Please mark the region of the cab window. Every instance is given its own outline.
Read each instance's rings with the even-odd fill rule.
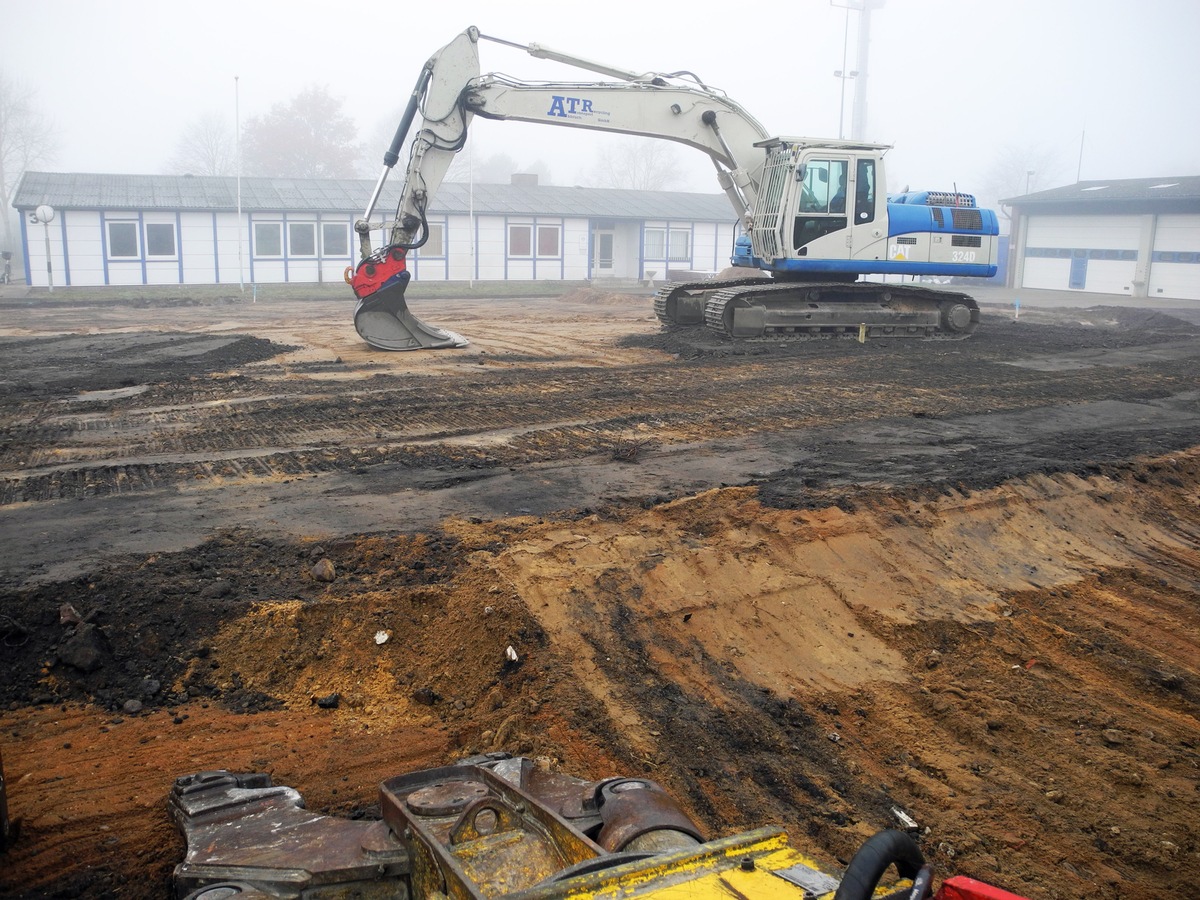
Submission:
[[[847,179],[850,161],[843,159],[809,159],[805,165],[797,214],[794,219],[792,239],[793,249],[801,255],[806,255],[805,245],[826,235],[845,229],[847,225],[846,210]]]
[[[846,190],[848,170],[848,160],[811,159],[806,164],[800,202],[800,213],[807,213],[844,215],[846,211]]]
[[[876,194],[875,189],[875,159],[859,159],[857,163],[856,172],[854,224],[863,224],[872,222],[875,217]]]

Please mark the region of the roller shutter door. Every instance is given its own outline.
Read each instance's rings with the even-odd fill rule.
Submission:
[[[1028,220],[1022,287],[1113,294],[1132,294],[1142,219],[1137,216],[1034,216]]]
[[[1163,298],[1200,300],[1200,215],[1160,215],[1157,220],[1155,233],[1154,250],[1151,261],[1148,292],[1150,298]]]

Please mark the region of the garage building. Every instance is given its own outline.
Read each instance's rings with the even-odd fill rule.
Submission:
[[[365,180],[241,178],[232,177],[89,174],[27,172],[13,195],[20,216],[24,273],[28,284],[70,286],[342,282],[345,269],[359,260],[353,222],[361,215],[375,182]],[[536,175],[514,175],[512,185],[443,183],[429,212],[429,240],[409,258],[416,279],[439,281],[666,279],[669,271],[713,272],[727,267],[738,223],[725,195],[538,185]],[[401,186],[394,182],[381,198],[376,210],[395,210]],[[380,227],[372,237],[375,248],[386,243],[385,214],[375,213]],[[55,211],[50,222],[42,224],[35,211],[45,205]],[[47,246],[52,266],[47,274]]]
[[[1013,287],[1127,295],[1155,299],[1200,299],[1200,175],[1159,178],[1088,181],[1001,201],[1013,209],[1008,284]]]

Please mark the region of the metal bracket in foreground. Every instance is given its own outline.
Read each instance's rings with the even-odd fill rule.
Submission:
[[[357,896],[367,898],[397,897],[402,878],[409,872],[408,853],[384,822],[344,820],[307,811],[298,792],[289,787],[273,785],[269,775],[258,773],[239,774],[217,770],[177,778],[168,801],[169,812],[186,843],[186,859],[173,871],[176,897],[202,897],[207,886],[213,898],[241,895],[248,897]]]

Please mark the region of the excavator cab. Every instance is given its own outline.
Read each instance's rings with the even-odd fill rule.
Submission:
[[[755,144],[766,151],[767,159],[759,201],[749,233],[752,252],[749,264],[785,281],[856,281],[861,275],[956,276],[992,277],[996,269],[998,222],[993,211],[977,209],[973,196],[956,192],[925,192],[889,198],[884,191],[883,156],[891,146],[826,139],[776,137]]]
[[[765,185],[750,234],[755,257],[760,261],[753,265],[785,278],[805,272],[841,273],[857,278],[859,273],[850,262],[886,233],[877,207],[881,177],[880,157],[887,146],[793,138],[776,138],[757,144],[766,150],[768,159],[764,177]]]

